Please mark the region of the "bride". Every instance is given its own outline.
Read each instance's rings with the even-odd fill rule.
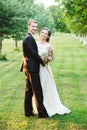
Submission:
[[[43,28],[40,33],[40,39],[37,43],[38,49],[39,56],[40,55],[46,64],[45,63],[45,67],[44,68],[41,64],[40,67],[40,78],[43,92],[44,102],[43,102],[49,116],[50,117],[56,114],[62,115],[70,113],[70,110],[62,104],[58,94],[54,79],[50,66],[48,63],[53,60],[53,51],[52,47],[49,42],[49,41],[51,34],[50,30],[47,28]],[[37,112],[35,105],[35,102],[34,105],[34,110],[36,114]]]

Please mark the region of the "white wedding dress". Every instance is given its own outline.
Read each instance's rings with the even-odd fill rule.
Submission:
[[[46,65],[44,68],[41,64],[40,67],[40,78],[43,92],[44,102],[43,102],[49,116],[50,117],[56,114],[58,114],[62,115],[70,113],[70,110],[63,105],[60,100],[57,90],[53,76],[50,66],[51,65]],[[44,44],[42,44],[38,42],[37,44],[38,48],[38,52],[40,56],[44,53],[47,53],[49,48],[50,47],[52,46],[48,43]]]

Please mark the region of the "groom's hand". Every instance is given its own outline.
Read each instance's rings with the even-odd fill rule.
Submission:
[[[44,61],[41,63],[43,67],[44,65],[45,67],[45,62]]]

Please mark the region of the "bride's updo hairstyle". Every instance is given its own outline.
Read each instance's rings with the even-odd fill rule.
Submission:
[[[47,37],[46,41],[49,42],[51,34],[51,31],[49,30],[50,29],[45,27],[40,30],[42,31],[43,30],[47,30],[48,32],[48,39]]]

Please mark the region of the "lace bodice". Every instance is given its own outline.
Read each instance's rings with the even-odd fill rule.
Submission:
[[[52,46],[48,43],[47,42],[44,44],[43,44],[39,42],[37,42],[38,50],[38,52],[40,56],[44,53],[48,53],[48,51],[51,47],[52,50]]]

